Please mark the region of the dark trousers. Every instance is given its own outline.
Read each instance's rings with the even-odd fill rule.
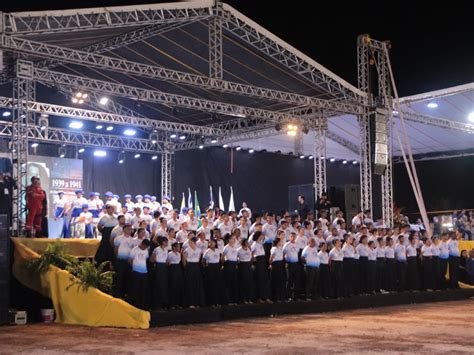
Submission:
[[[300,266],[298,262],[294,263],[287,263],[286,265],[287,279],[287,283],[286,287],[287,291],[287,296],[293,299],[299,298],[298,297],[298,293],[300,289],[300,282],[301,278],[300,271]]]
[[[397,272],[397,290],[401,292],[406,290],[406,279],[407,267],[407,263],[408,262],[404,261],[397,260],[396,264]]]
[[[331,263],[330,268],[332,287],[333,296],[334,298],[338,298],[343,297],[343,285],[344,287],[343,278],[343,265],[342,261],[334,261],[334,259]]]
[[[168,269],[165,263],[155,263],[155,272],[153,294],[153,299],[152,304],[154,308],[159,308],[168,306],[169,302],[169,288],[168,273]]]
[[[386,282],[385,285],[385,289],[389,291],[395,291],[396,263],[395,259],[386,258],[386,273],[385,278]]]
[[[129,283],[130,278],[131,268],[127,260],[121,259],[117,259],[116,266],[117,266],[116,277],[116,288],[118,297],[123,298],[128,294],[131,288],[130,281]]]
[[[418,263],[417,258],[418,257],[415,256],[411,257],[407,257],[407,288],[410,290],[418,290],[420,289],[419,278]]]
[[[271,249],[272,247],[272,243],[264,243],[263,245],[265,253],[266,260],[269,260],[270,256]]]
[[[367,293],[368,291],[368,257],[363,257],[362,255],[359,259],[359,277],[360,293]]]
[[[239,262],[238,267],[239,284],[240,294],[240,302],[246,302],[253,300],[253,275],[252,266],[251,262]]]
[[[226,293],[226,298],[228,303],[237,303],[239,298],[239,282],[238,275],[237,262],[231,261],[226,261],[224,265],[224,278]]]
[[[307,299],[311,298],[315,299],[317,296],[318,281],[319,275],[319,267],[310,266],[306,265],[304,271],[305,269],[305,295]]]
[[[220,304],[222,301],[221,291],[222,289],[222,275],[221,268],[219,263],[214,263],[212,264],[208,264],[204,271],[204,275],[205,293],[206,297],[207,305],[211,306]]]
[[[457,256],[450,256],[449,259],[449,284],[450,288],[459,288],[459,283],[458,285],[459,279],[459,259],[461,259]]]
[[[433,289],[434,287],[433,276],[433,269],[432,258],[430,257],[423,257],[422,261],[423,273],[423,283],[424,289]]]
[[[96,253],[95,258],[98,264],[99,264],[105,261],[109,261],[111,262],[113,261],[114,253],[113,249],[110,243],[110,237],[113,227],[104,227],[102,230],[101,235],[102,233],[102,238],[100,242],[99,247]]]
[[[272,297],[274,301],[281,301],[285,300],[286,296],[286,292],[285,288],[286,280],[285,266],[283,261],[274,261],[271,266],[271,289]]]
[[[433,287],[436,291],[437,290],[441,289],[440,268],[440,260],[438,256],[433,256],[432,260],[433,276]]]
[[[182,306],[184,305],[184,281],[183,272],[181,264],[172,264],[168,266],[169,291],[169,303],[171,307]]]
[[[440,281],[440,286],[442,289],[446,289],[448,286],[446,276],[448,269],[448,259],[441,259],[440,257],[439,261],[440,265],[440,273],[439,277]]]
[[[188,262],[185,266],[184,279],[185,277],[185,301],[186,305],[191,306],[202,306],[205,304],[204,299],[204,293],[202,277],[201,271],[199,263],[195,262]]]
[[[379,291],[383,289],[385,289],[385,282],[384,282],[386,275],[386,265],[385,258],[377,258],[376,265],[376,281],[377,279],[376,286],[376,290]]]
[[[329,265],[327,264],[320,264],[319,271],[319,278],[318,291],[321,296],[322,297],[326,298],[330,297],[332,293],[331,290],[331,282]]]
[[[145,310],[149,308],[148,294],[149,292],[149,278],[147,273],[141,273],[133,271],[131,275],[131,280],[130,303],[138,308]]]
[[[377,272],[376,261],[374,260],[369,260],[367,266],[367,292],[370,293],[374,293],[376,289],[377,280],[376,278]]]
[[[343,281],[344,285],[344,289],[343,292],[345,297],[351,296],[353,293],[353,284],[354,266],[355,262],[353,258],[344,258],[343,260],[344,276],[343,274],[344,279]]]
[[[268,268],[265,256],[263,255],[261,256],[257,256],[255,262],[254,280],[255,282],[255,296],[257,300],[265,300],[270,298],[269,281],[269,277]]]

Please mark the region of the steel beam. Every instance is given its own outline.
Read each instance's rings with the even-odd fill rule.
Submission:
[[[222,35],[222,19],[220,15],[222,11],[222,3],[218,0],[217,0],[215,7],[215,14],[209,20],[209,77],[219,79],[223,79],[223,58]]]
[[[172,202],[173,193],[172,195],[172,187],[173,165],[173,156],[172,152],[166,151],[161,154],[161,200],[164,196],[168,196]]]
[[[326,179],[326,137],[327,127],[321,126],[315,130],[314,135],[314,153],[313,157],[314,167],[314,182],[315,202],[321,197],[322,193],[327,192]]]

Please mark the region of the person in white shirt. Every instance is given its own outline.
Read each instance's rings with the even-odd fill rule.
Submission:
[[[345,297],[351,296],[354,292],[354,288],[358,288],[358,266],[355,260],[355,256],[354,239],[350,234],[346,238],[345,242],[341,249],[344,257],[343,260],[343,268],[344,270],[343,275],[344,293],[343,291]],[[332,236],[334,238],[327,238],[326,241],[329,244],[333,242],[338,239]]]
[[[62,227],[61,232],[59,236],[60,238],[65,237],[66,237],[68,233],[67,234],[66,212],[68,207],[68,203],[66,198],[64,198],[64,192],[62,191],[58,191],[58,197],[55,198],[53,202],[54,216],[54,220],[61,220],[62,222]]]
[[[407,256],[405,242],[405,237],[402,233],[398,237],[398,243],[394,249],[396,262],[397,280],[397,288],[400,293],[406,290],[406,285],[407,263]]]
[[[185,277],[185,299],[190,308],[204,306],[204,291],[201,271],[200,268],[200,264],[201,250],[196,246],[197,240],[196,236],[189,239],[188,246],[183,253],[183,258]]]
[[[238,266],[239,282],[240,298],[240,302],[247,304],[252,303],[253,287],[254,286],[252,266],[252,252],[249,246],[247,238],[243,238],[241,241],[241,246],[237,250]]]
[[[385,252],[386,272],[386,285],[385,290],[392,292],[395,291],[396,286],[395,281],[396,283],[396,266],[395,253],[393,244],[393,240],[391,237],[387,237],[386,240]]]
[[[115,206],[116,210],[115,213],[118,214],[122,211],[121,210],[122,204],[119,202],[120,196],[115,194],[113,195],[113,199]]]
[[[173,207],[171,203],[170,202],[171,200],[169,196],[163,196],[162,199],[162,208],[166,208],[168,211],[172,211],[173,209]]]
[[[146,194],[143,196],[144,200],[143,202],[144,206],[149,206],[147,207],[151,210],[152,205],[151,200],[151,196],[148,194]]]
[[[69,226],[68,230],[69,234],[68,237],[75,237],[77,234],[76,230],[75,232],[77,219],[78,218],[82,211],[82,206],[89,203],[88,202],[83,196],[83,190],[81,189],[76,189],[75,191],[76,197],[72,200],[70,209],[69,209],[68,213],[70,216]]]
[[[179,243],[175,242],[175,243],[171,245],[172,250],[168,252],[167,261],[168,268],[169,290],[169,304],[172,310],[178,307],[183,306],[184,302],[184,280],[182,267],[181,262],[181,249]]]
[[[116,261],[115,265],[116,271],[117,289],[119,297],[125,297],[129,289],[130,269],[128,261],[131,251],[133,247],[133,239],[131,235],[132,231],[132,227],[129,225],[124,225],[122,234],[118,236],[114,239],[114,245],[116,257]],[[115,207],[112,206],[111,209]]]
[[[448,286],[446,278],[446,276],[448,268],[449,252],[448,239],[448,233],[442,233],[441,236],[441,240],[439,244],[438,244],[440,251],[440,287],[445,290]]]
[[[407,263],[407,289],[414,291],[418,291],[420,287],[419,284],[418,261],[417,252],[416,241],[413,231],[408,238],[409,242],[408,246],[406,247]]]
[[[76,233],[75,238],[83,238],[90,239],[94,238],[93,229],[93,218],[92,213],[88,211],[89,204],[84,204],[82,207],[82,211],[78,218],[77,216],[76,228],[75,233]]]
[[[220,304],[222,297],[221,293],[222,285],[222,277],[220,265],[220,253],[217,248],[217,243],[215,238],[209,239],[208,248],[204,253],[202,258],[202,262],[204,271],[204,283],[205,287],[206,301],[208,306],[214,307]]]
[[[206,241],[207,239],[208,241],[211,237],[211,228],[208,221],[206,217],[202,216],[201,219],[201,227],[198,228],[197,233],[204,233]]]
[[[126,224],[127,223],[131,223],[132,216],[128,211],[127,207],[124,204],[122,207],[121,215],[123,215],[125,219]]]
[[[455,289],[459,288],[459,267],[460,257],[459,244],[457,239],[456,232],[450,232],[449,237],[450,239],[448,243],[449,255],[449,287]]]
[[[133,202],[132,201],[132,196],[130,194],[126,194],[123,196],[125,200],[124,205],[127,209],[128,213],[130,213],[130,214],[134,212],[134,208],[135,206]]]
[[[287,272],[287,294],[292,301],[298,298],[298,293],[300,289],[300,279],[301,281],[300,267],[298,255],[300,249],[298,244],[296,242],[296,235],[293,231],[290,235],[290,238],[288,242],[284,244],[283,248],[283,252],[284,258],[286,262]]]
[[[322,298],[326,299],[331,297],[331,282],[329,264],[329,256],[327,250],[327,245],[324,241],[319,244],[319,250],[318,255],[320,262],[319,273],[319,280],[320,278],[319,287],[319,293]]]
[[[131,280],[130,303],[136,307],[145,310],[149,310],[149,281],[147,267],[147,261],[149,257],[149,251],[150,241],[147,239],[143,239],[139,245],[134,247],[130,252],[129,261],[132,267]]]
[[[111,246],[114,248],[114,241],[116,237],[122,234],[123,234],[123,229],[124,225],[129,224],[131,224],[130,223],[126,221],[124,216],[122,215],[117,218],[118,224],[114,227],[113,228],[110,234],[110,238],[109,238]]]
[[[247,220],[246,217],[240,217],[238,224],[237,229],[239,229],[241,234],[241,237],[245,239],[248,239],[249,235],[249,225]]]
[[[344,288],[343,277],[343,264],[344,254],[341,249],[341,241],[336,240],[333,242],[334,246],[333,249],[329,253],[330,266],[330,270],[333,288],[332,289],[334,298],[342,298],[344,293],[343,288]]]
[[[231,235],[234,227],[232,223],[231,223],[227,214],[223,214],[223,221],[218,227],[220,231],[222,236],[225,238],[226,235]]]
[[[135,206],[134,212],[135,211],[134,215],[131,220],[131,223],[134,229],[138,229],[140,225],[140,224],[143,220],[142,212],[141,208],[137,206],[137,203]]]
[[[377,284],[376,277],[376,264],[377,258],[376,249],[376,245],[374,241],[369,241],[368,244],[368,266],[367,273],[368,271],[367,280],[367,290],[369,294],[375,294],[376,284]]]
[[[328,231],[329,226],[329,222],[327,218],[327,211],[323,210],[321,212],[321,218],[320,216],[319,220],[321,223],[321,224],[323,231],[324,232]]]
[[[366,210],[364,216],[363,222],[365,225],[372,224],[374,223],[373,218],[372,220],[371,211],[370,210]]]
[[[171,214],[171,218],[167,219],[166,219],[168,224],[168,228],[172,228],[176,231],[177,231],[181,228],[180,227],[182,221],[177,210],[173,210],[168,214]]]
[[[138,206],[142,211],[144,204],[143,199],[143,195],[139,195],[141,194],[135,196],[134,208],[136,209]]]
[[[242,205],[242,207],[239,212],[238,216],[241,217],[245,214],[244,213],[245,211],[248,215],[248,218],[250,218],[252,217],[252,213],[250,209],[248,207],[246,202],[243,202]]]
[[[332,226],[337,228],[340,224],[340,223],[344,223],[345,221],[343,217],[343,212],[342,210],[338,210],[336,213],[336,218],[333,220],[332,225]]]
[[[167,261],[168,255],[168,239],[162,237],[158,239],[158,247],[155,248],[149,261],[155,265],[154,285],[153,296],[153,304],[154,308],[163,308],[169,306],[168,275]]]
[[[301,253],[304,248],[309,244],[309,240],[314,238],[308,238],[305,232],[306,231],[304,227],[300,226],[298,229],[298,233],[296,239],[296,244],[298,245],[299,253]]]
[[[253,241],[251,246],[252,256],[254,260],[255,270],[254,269],[255,279],[255,295],[258,302],[266,302],[270,301],[270,294],[268,272],[268,266],[267,259],[265,255],[264,242],[264,237],[262,232],[256,231],[253,235]]]
[[[433,268],[432,261],[433,254],[431,240],[428,238],[424,238],[423,241],[424,245],[422,247],[420,251],[422,263],[423,273],[423,284],[424,288],[428,291],[433,291],[434,287]]]
[[[361,211],[359,211],[356,216],[353,217],[351,225],[358,227],[362,225],[363,223],[363,212]]]
[[[195,216],[194,211],[193,209],[189,209],[185,218],[185,220],[187,223],[188,227],[188,231],[191,231],[195,232],[198,230],[199,222],[197,218]]]
[[[187,222],[183,222],[181,225],[180,229],[176,234],[176,241],[182,245],[187,239],[188,235],[187,226]]]
[[[376,263],[376,269],[377,267],[376,276],[377,283],[376,286],[376,290],[383,294],[387,292],[385,289],[386,285],[386,270],[385,247],[385,241],[383,237],[379,237],[377,240],[376,255],[377,260]]]
[[[309,241],[309,245],[305,246],[302,251],[301,258],[305,268],[305,279],[306,283],[305,288],[305,292],[306,300],[316,299],[318,293],[317,291],[318,283],[320,260],[318,255],[318,251],[315,240],[312,237]]]
[[[239,290],[238,275],[237,263],[238,259],[237,251],[238,247],[236,239],[234,236],[230,236],[228,240],[228,244],[224,247],[222,255],[222,260],[224,264],[224,277],[227,299],[230,304],[236,304],[238,301],[238,294]],[[222,234],[222,228],[221,231]]]
[[[157,197],[155,196],[151,196],[150,199],[151,208],[152,212],[159,211],[160,211],[161,207],[160,203],[157,201]]]
[[[433,286],[435,290],[437,290],[441,289],[442,279],[441,281],[440,272],[440,251],[441,253],[440,246],[440,242],[438,237],[434,235],[431,239],[432,253],[433,255],[432,259],[433,277]]]
[[[271,271],[271,290],[273,301],[280,302],[284,301],[286,297],[286,290],[285,286],[286,282],[286,277],[283,256],[283,249],[282,251],[283,239],[277,238],[273,240],[273,245],[270,251],[269,263]]]

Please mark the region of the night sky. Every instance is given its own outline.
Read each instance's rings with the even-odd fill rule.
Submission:
[[[358,34],[369,33],[373,38],[392,41],[392,63],[394,67],[399,93],[402,96],[474,82],[474,31],[472,11],[468,1],[425,2],[413,0],[409,2],[393,1],[380,1],[374,2],[358,1],[352,5],[347,5],[348,1],[286,1],[230,0],[226,2],[241,12],[351,83],[356,84],[356,38]],[[161,2],[143,0],[69,1],[56,4],[37,2],[30,4],[26,1],[16,1],[2,2],[1,11],[17,11],[126,5]],[[308,4],[319,9],[309,9]]]

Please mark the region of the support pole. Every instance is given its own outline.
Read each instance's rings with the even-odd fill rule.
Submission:
[[[213,16],[209,19],[209,75],[211,78],[222,79],[223,77],[222,33],[222,20],[221,15],[222,11],[222,1],[216,0],[214,8],[214,12]]]
[[[17,189],[13,189],[12,204],[12,220],[11,227],[13,236],[22,236],[24,231],[24,220],[26,208],[26,187],[28,183],[27,179],[28,147],[28,125],[35,125],[33,112],[28,109],[28,103],[35,100],[35,83],[33,80],[33,66],[32,62],[21,60],[17,60],[15,68],[15,78],[13,84],[13,98],[16,103],[13,108],[11,146],[13,174],[13,178],[17,185]]]
[[[327,191],[326,186],[326,131],[327,127],[324,126],[320,119],[320,124],[316,128],[314,134],[315,138],[314,143],[314,175],[315,181],[314,185],[315,191],[315,202],[322,194],[322,193]]]
[[[173,164],[172,165],[173,152],[167,151],[161,154],[161,178],[162,182],[161,191],[161,197],[163,200],[163,196],[168,196],[172,200],[173,196],[172,195],[172,186]]]

